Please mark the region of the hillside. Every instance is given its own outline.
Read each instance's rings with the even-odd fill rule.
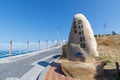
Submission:
[[[120,35],[111,35],[107,36],[103,36],[97,37],[96,38],[98,45],[98,51],[100,55],[99,60],[104,60],[108,62],[109,67],[115,67],[115,63],[116,61],[120,63]]]
[[[99,61],[104,61],[108,64],[104,67],[105,71],[105,76],[103,77],[107,78],[105,80],[117,80],[115,79],[116,73],[116,67],[115,62],[119,62],[120,65],[120,35],[109,35],[107,36],[99,36],[95,37],[98,45],[97,48],[100,55],[98,58],[95,59]],[[62,62],[62,61],[66,60],[66,49],[67,45],[64,45],[62,49],[63,49],[63,53],[62,57],[58,60],[58,62]],[[105,79],[101,79],[103,80]]]

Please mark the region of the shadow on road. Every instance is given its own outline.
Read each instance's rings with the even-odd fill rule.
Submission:
[[[47,62],[43,61],[39,62],[38,63],[38,64],[44,67],[48,67],[46,66],[51,65]]]
[[[61,55],[57,55],[53,56],[54,59],[58,59],[56,58],[61,57]]]
[[[48,67],[46,66],[50,65],[52,66],[53,62],[51,63],[50,63],[46,61],[42,61],[38,62],[38,64],[44,67]],[[53,59],[49,58],[52,60],[59,58],[61,55],[56,55],[51,58]],[[48,58],[48,60],[49,60],[49,59]]]

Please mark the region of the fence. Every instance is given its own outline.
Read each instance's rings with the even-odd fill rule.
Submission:
[[[41,41],[33,42],[29,41],[23,42],[16,42],[10,41],[10,43],[0,43],[0,58],[5,58],[6,57],[18,55],[32,52],[41,50],[46,49],[52,48],[55,47],[60,46],[66,43],[66,40],[61,40],[57,41],[59,40],[54,40],[50,41],[46,40],[48,41]]]

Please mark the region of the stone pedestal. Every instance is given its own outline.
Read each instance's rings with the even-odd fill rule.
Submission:
[[[96,62],[94,58],[99,56],[99,54],[97,50],[97,45],[96,40],[95,40],[93,31],[89,22],[86,17],[82,14],[76,14],[74,17],[71,29],[69,36],[67,51],[67,57],[69,61],[66,61],[61,64],[62,70],[67,77],[71,77],[76,79],[85,80],[94,80],[95,77],[100,77],[104,75],[104,71],[103,68],[106,64],[107,63],[101,62]]]
[[[61,63],[62,71],[64,72],[65,76],[70,77],[75,79],[86,80],[94,80],[95,78],[104,76],[104,72],[103,67],[107,64],[104,62],[94,62],[92,63],[88,62],[90,63],[86,62],[87,63],[76,61],[66,61]]]

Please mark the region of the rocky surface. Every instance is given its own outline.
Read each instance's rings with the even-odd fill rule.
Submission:
[[[99,62],[85,63],[77,61],[73,62],[74,61],[65,61],[61,63],[62,71],[64,72],[65,76],[70,77],[75,79],[86,80],[95,80],[93,79],[101,77],[105,74],[104,73],[103,67],[107,64],[104,62]]]

